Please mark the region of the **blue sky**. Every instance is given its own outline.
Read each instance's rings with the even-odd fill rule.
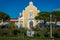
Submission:
[[[18,18],[19,17],[19,13],[23,11],[21,10],[24,10],[27,5],[28,7],[29,2],[32,1],[37,8],[41,11],[46,11],[50,12],[54,10],[60,9],[60,0],[0,0],[0,11],[7,13],[11,18]]]

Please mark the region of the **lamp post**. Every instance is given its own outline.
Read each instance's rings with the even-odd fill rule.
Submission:
[[[52,14],[50,14],[50,38],[52,38]]]

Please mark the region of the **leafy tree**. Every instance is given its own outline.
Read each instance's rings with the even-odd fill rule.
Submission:
[[[52,17],[58,21],[60,21],[60,10],[55,10],[57,11],[53,11],[50,13],[54,16]]]
[[[34,18],[37,20],[44,20],[44,25],[46,22],[47,21],[48,21],[50,17],[50,13],[48,12],[42,12],[38,13],[38,15]]]
[[[52,21],[55,21],[56,24],[58,20],[59,22],[60,20],[60,10],[55,10],[57,11],[47,12],[42,12],[38,13],[38,15],[34,18],[37,20],[44,20],[44,24],[47,22],[45,21],[50,21],[50,13],[52,16]]]
[[[52,16],[52,20],[56,22],[54,23],[57,24],[57,21],[60,21],[60,10],[55,10],[57,11],[53,11],[51,12]]]
[[[36,20],[40,19],[38,20],[48,20],[50,16],[50,13],[48,12],[42,12],[38,13],[38,14],[35,18]]]
[[[38,14],[43,21],[44,19],[44,21],[49,19],[50,15],[50,13],[48,12],[41,12]]]
[[[0,20],[4,19],[5,20],[9,20],[10,19],[9,15],[3,12],[0,12]]]

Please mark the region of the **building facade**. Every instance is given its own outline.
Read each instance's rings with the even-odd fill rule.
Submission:
[[[18,28],[23,27],[31,29],[29,28],[31,27],[35,27],[37,24],[36,20],[34,19],[35,15],[36,17],[39,12],[41,12],[37,9],[38,8],[34,6],[33,3],[34,2],[29,2],[29,5],[25,8],[26,9],[22,11],[22,14],[21,12],[18,18]]]

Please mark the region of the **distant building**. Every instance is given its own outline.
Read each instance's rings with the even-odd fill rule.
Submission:
[[[28,28],[36,26],[37,24],[36,20],[34,19],[35,15],[36,17],[39,12],[39,9],[38,11],[37,7],[34,6],[33,2],[29,2],[29,5],[24,9],[26,10],[21,11],[23,12],[19,14],[21,15],[18,17],[18,23],[19,25],[18,26],[19,28],[22,27]]]
[[[13,22],[18,22],[18,18],[11,18],[10,21]]]
[[[11,17],[10,22],[15,23],[15,26],[18,26],[18,18],[12,18]]]
[[[34,27],[39,23],[45,22],[43,20],[39,20],[38,22],[34,19],[35,15],[36,17],[39,12],[41,12],[37,9],[38,8],[34,6],[33,2],[29,2],[29,5],[26,7],[25,8],[20,14],[18,18],[12,18],[11,17],[10,22],[14,22],[16,26],[17,24],[18,28],[25,27],[25,28],[29,28],[30,30],[30,27]],[[8,21],[4,22],[2,21],[0,20],[1,21],[0,24],[0,25],[4,24],[8,24]],[[56,25],[59,25],[60,27],[60,21],[56,23],[58,24]],[[48,25],[50,22],[46,22]],[[55,24],[55,22],[53,22],[51,23]]]

